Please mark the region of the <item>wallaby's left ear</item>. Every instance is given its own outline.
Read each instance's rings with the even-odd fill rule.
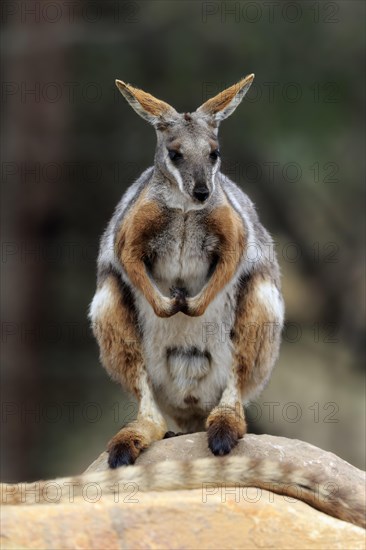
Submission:
[[[158,99],[151,95],[120,80],[115,80],[116,85],[122,94],[135,111],[143,118],[155,126],[173,121],[178,115],[175,109],[163,101]]]
[[[218,123],[232,114],[244,97],[249,89],[254,79],[254,74],[248,75],[237,83],[226,89],[214,97],[208,100],[197,109],[197,112],[209,117]]]

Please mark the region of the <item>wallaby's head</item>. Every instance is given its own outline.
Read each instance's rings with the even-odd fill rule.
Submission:
[[[116,84],[123,95],[137,113],[155,127],[157,134],[157,145],[155,157],[155,167],[188,199],[197,207],[206,203],[215,188],[215,176],[220,166],[220,156],[218,140],[218,127],[221,121],[233,113],[251,86],[254,77],[253,73],[204,103],[193,113],[179,113],[171,106],[147,93],[117,79]]]

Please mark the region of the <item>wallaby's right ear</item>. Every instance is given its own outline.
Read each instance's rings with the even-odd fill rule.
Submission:
[[[122,94],[136,112],[143,118],[156,127],[167,124],[174,121],[178,114],[175,109],[166,103],[139,89],[133,87],[120,80],[116,80],[115,83]]]
[[[254,79],[254,74],[249,74],[239,82],[231,86],[207,101],[196,110],[198,112],[211,119],[217,124],[232,114],[244,97],[249,89]]]

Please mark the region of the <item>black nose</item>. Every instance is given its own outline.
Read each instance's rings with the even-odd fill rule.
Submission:
[[[208,198],[209,194],[209,190],[204,186],[200,186],[202,187],[196,187],[193,192],[193,195],[198,201],[203,202]]]

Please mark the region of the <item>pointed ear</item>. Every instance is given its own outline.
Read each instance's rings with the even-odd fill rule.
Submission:
[[[166,103],[139,89],[135,88],[128,84],[127,84],[120,80],[116,80],[115,82],[119,90],[128,102],[137,113],[151,124],[156,126],[168,124],[174,120],[178,114],[175,109]]]
[[[219,123],[224,119],[231,115],[243,99],[250,87],[254,79],[254,74],[250,74],[232,86],[226,89],[214,97],[208,100],[197,109],[198,112],[214,120],[214,122]]]

